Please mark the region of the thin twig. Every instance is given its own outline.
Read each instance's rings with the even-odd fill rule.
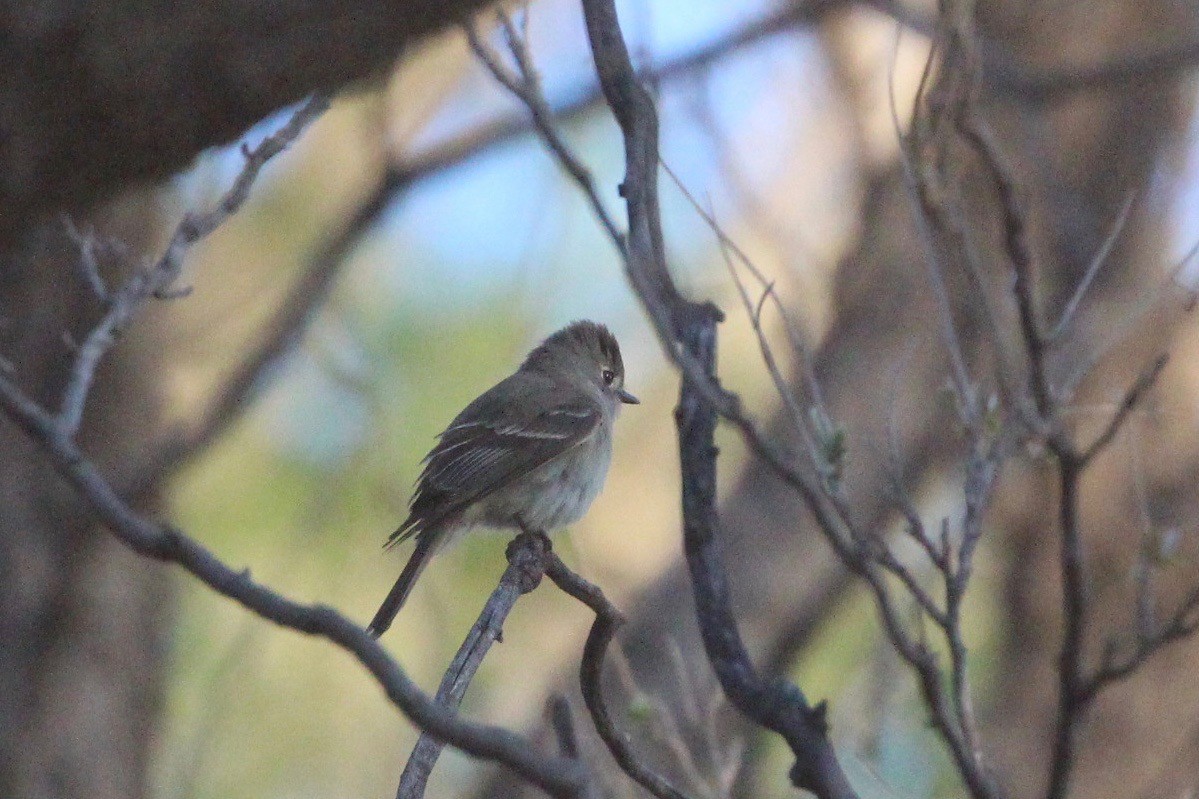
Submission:
[[[888,73],[888,100],[892,126],[899,143],[899,158],[905,185],[914,200],[920,239],[927,254],[925,265],[933,291],[940,331],[949,356],[950,378],[957,409],[962,422],[973,435],[977,435],[981,427],[981,417],[974,380],[970,376],[958,331],[946,278],[948,272],[946,251],[955,239],[955,231],[948,221],[930,174],[920,163],[926,150],[934,150],[928,160],[942,171],[947,145],[944,135],[935,135],[946,128],[941,119],[947,111],[948,101],[933,108],[930,114],[919,113],[932,103],[927,100],[934,76],[933,64],[944,49],[947,53],[944,59],[947,63],[960,54],[959,40],[938,29],[924,64],[913,105],[915,109],[908,134],[903,133],[896,104],[893,63]],[[963,101],[960,82],[944,93],[959,104]],[[952,70],[945,70],[946,81],[954,80]]]
[[[633,752],[625,735],[617,729],[608,709],[602,687],[602,669],[608,645],[625,621],[624,616],[608,601],[599,588],[568,569],[558,556],[551,552],[548,556],[546,574],[561,590],[591,608],[596,617],[586,641],[580,667],[580,681],[583,698],[597,731],[622,770],[659,799],[687,799],[686,795],[675,788],[663,777],[652,770]]]
[[[748,255],[717,222],[714,213],[701,205],[690,190],[669,165],[664,162],[660,166],[691,206],[717,238],[725,258],[726,266],[732,275],[751,321],[755,321],[755,329],[759,334],[759,344],[763,345],[761,325],[762,305],[769,299],[781,319],[790,344],[797,354],[803,380],[812,404],[812,410],[831,427],[832,423],[815,370],[810,352],[771,280],[760,270]],[[746,288],[735,271],[730,254],[747,269],[764,290],[756,309],[750,301]],[[791,393],[789,386],[782,398],[790,397]]]
[[[1121,206],[1115,222],[1089,264],[1081,281],[1063,311],[1059,320],[1052,328],[1047,337],[1051,341],[1056,341],[1068,330],[1081,303],[1099,271],[1108,260],[1127,223],[1136,197],[1135,193],[1130,193]]]
[[[1085,573],[1084,551],[1079,519],[1079,480],[1082,468],[1076,455],[1062,445],[1057,451],[1059,475],[1059,529],[1061,537],[1061,563],[1064,629],[1058,661],[1058,706],[1046,799],[1066,799],[1070,774],[1074,764],[1079,722],[1086,705],[1081,694],[1084,681],[1084,651],[1089,623],[1089,606]]]
[[[1122,659],[1114,652],[1107,658],[1090,678],[1080,686],[1079,699],[1083,702],[1090,702],[1105,688],[1132,675],[1153,655],[1168,644],[1175,643],[1193,635],[1199,630],[1199,586],[1189,592],[1166,622],[1156,629],[1139,629],[1136,634],[1136,642],[1133,650]]]
[[[463,26],[472,50],[496,80],[523,103],[529,112],[535,130],[565,172],[581,189],[605,230],[623,256],[625,247],[623,235],[612,218],[599,195],[592,175],[564,141],[554,121],[554,115],[541,89],[539,78],[525,43],[507,15],[501,11],[499,17],[508,48],[519,68],[520,75],[512,74],[482,40],[475,25],[469,22]]]
[[[103,303],[108,303],[108,290],[101,274],[98,253],[99,246],[93,230],[81,231],[69,217],[64,217],[63,221],[68,235],[75,244],[80,256],[76,263],[83,278],[96,297]]]
[[[992,130],[977,115],[970,113],[959,118],[959,128],[965,139],[973,145],[990,175],[997,192],[1003,220],[1004,239],[1014,276],[1013,291],[1016,301],[1021,334],[1028,358],[1028,375],[1034,401],[1041,423],[1049,422],[1055,402],[1046,367],[1047,338],[1042,330],[1036,299],[1036,267],[1030,240],[1026,215],[1018,197],[1014,179],[1002,156]]]
[[[107,293],[107,310],[100,322],[93,327],[78,349],[62,398],[57,421],[66,437],[73,437],[81,424],[86,399],[99,363],[144,303],[152,297],[167,297],[182,268],[184,256],[193,245],[208,235],[241,207],[262,168],[273,158],[289,146],[328,106],[328,98],[315,94],[296,111],[285,125],[254,148],[241,146],[245,162],[233,184],[214,209],[204,213],[188,213],[179,223],[164,252],[152,267],[137,270],[115,293]]]
[[[1129,417],[1149,390],[1153,387],[1168,361],[1168,354],[1160,354],[1147,369],[1143,371],[1128,389],[1105,428],[1093,442],[1083,449],[1079,457],[1082,466],[1086,466],[1111,443]]]

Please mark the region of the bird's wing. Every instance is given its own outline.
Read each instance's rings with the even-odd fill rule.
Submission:
[[[440,436],[440,441],[428,455],[412,501],[410,518],[392,536],[389,543],[402,541],[434,521],[459,511],[589,439],[601,422],[603,415],[593,399],[580,390],[548,382],[530,381],[527,375],[515,386],[509,377],[471,403]]]

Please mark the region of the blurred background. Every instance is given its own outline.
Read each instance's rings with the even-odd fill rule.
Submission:
[[[555,540],[556,551],[632,616],[612,678],[629,734],[698,797],[791,797],[785,749],[743,728],[724,703],[697,646],[680,555],[678,473],[672,415],[678,385],[627,283],[617,255],[580,194],[525,124],[523,110],[476,61],[461,31],[449,30],[412,45],[389,73],[345,91],[295,147],[271,163],[245,208],[195,251],[186,269],[187,300],[158,304],[121,346],[140,374],[106,400],[128,414],[142,407],[111,398],[147,392],[163,430],[195,420],[245,359],[280,329],[279,308],[301,308],[253,392],[168,482],[163,512],[225,560],[294,599],[327,603],[366,623],[403,565],[408,549],[383,552],[434,437],[466,402],[514,369],[530,348],[566,322],[585,317],[606,323],[622,342],[628,387],[644,401],[622,413],[608,486],[585,519]],[[808,346],[836,417],[848,432],[847,481],[863,520],[882,530],[895,524],[883,487],[896,468],[931,521],[960,512],[960,465],[921,247],[898,165],[895,123],[905,124],[928,49],[926,4],[792,4],[706,0],[631,0],[617,4],[637,64],[651,79],[661,115],[663,163],[771,281]],[[1082,359],[1133,320],[1077,403],[1083,426],[1106,409],[1149,354],[1168,347],[1174,358],[1158,396],[1088,484],[1100,625],[1126,625],[1131,552],[1169,532],[1175,542],[1164,583],[1194,575],[1197,469],[1195,339],[1183,306],[1192,281],[1183,256],[1199,238],[1199,127],[1191,115],[1197,91],[1185,58],[1086,82],[1073,72],[1146,53],[1177,53],[1199,38],[1199,14],[1187,1],[996,2],[978,4],[987,67],[986,104],[1032,207],[1046,296],[1060,307],[1131,197],[1132,211],[1062,360]],[[338,650],[263,623],[172,570],[138,605],[164,616],[145,715],[145,753],[130,755],[151,799],[390,797],[416,734],[358,665]],[[831,704],[832,735],[864,797],[951,797],[961,792],[908,676],[881,639],[870,604],[835,565],[796,501],[747,458],[738,438],[721,430],[721,488],[736,601],[757,659]],[[1030,796],[1041,783],[1058,620],[1044,463],[1032,455],[1007,475],[968,603],[969,635],[988,742],[1010,796]],[[1078,796],[1176,796],[1199,756],[1197,649],[1183,645],[1100,705],[1080,767]],[[570,687],[591,615],[546,586],[521,601],[466,697],[464,714],[545,737],[545,697]],[[593,172],[603,200],[619,220],[623,152],[618,130],[593,91],[593,71],[577,2],[541,0],[515,10],[566,138]],[[383,643],[430,692],[503,571],[504,536],[477,535],[437,558]],[[780,440],[779,403],[714,234],[679,187],[662,175],[663,215],[671,266],[685,293],[723,306],[721,376]],[[128,195],[98,214],[99,223],[151,254],[184,210],[210,207],[241,168],[234,145],[206,152],[164,188]],[[516,797],[519,790],[495,770],[448,751],[434,773],[429,797]],[[995,358],[964,310],[965,345],[981,375]],[[796,355],[776,313],[766,328],[791,376]],[[245,134],[251,143],[278,128],[283,110]],[[132,591],[117,568],[97,591]],[[612,776],[611,796],[642,795]],[[966,173],[963,193],[986,195]],[[484,12],[488,41],[503,50]]]

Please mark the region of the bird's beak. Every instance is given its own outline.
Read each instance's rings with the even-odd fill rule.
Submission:
[[[616,394],[620,401],[625,404],[640,404],[640,400],[630,393],[622,388],[617,390]]]

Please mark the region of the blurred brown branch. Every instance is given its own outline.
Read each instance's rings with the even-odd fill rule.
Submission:
[[[348,252],[358,239],[358,232],[352,223],[320,249],[294,281],[271,318],[263,324],[257,340],[238,365],[219,383],[196,421],[181,425],[163,434],[140,463],[136,464],[131,476],[121,481],[118,493],[134,501],[152,487],[191,462],[222,436],[245,412],[263,386],[264,376],[292,352],[325,301],[348,259]]]
[[[1179,72],[1193,70],[1199,63],[1199,39],[1192,33],[1190,38],[1164,45],[1151,44],[1140,50],[1113,57],[1101,62],[1054,70],[1032,69],[993,55],[989,60],[986,79],[993,82],[998,92],[1031,103],[1045,104],[1064,101],[1084,92],[1116,89],[1139,83],[1148,83]]]

